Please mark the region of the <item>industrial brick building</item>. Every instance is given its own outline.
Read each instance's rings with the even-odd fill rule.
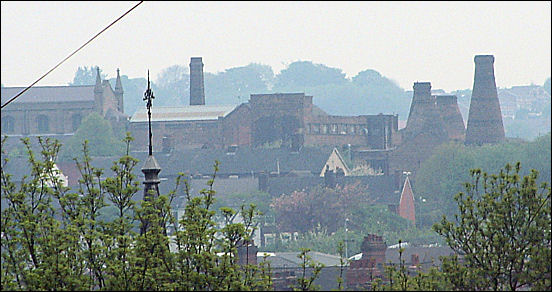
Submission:
[[[203,64],[200,57],[192,57],[190,65],[190,105],[182,107],[152,107],[153,149],[168,148],[178,150],[193,148],[225,148],[235,146],[257,147],[264,145],[280,145],[298,148],[305,146],[335,146],[350,145],[358,148],[388,150],[398,145],[398,115],[381,114],[377,115],[343,116],[330,115],[313,104],[313,97],[300,93],[251,94],[249,101],[238,105],[222,105],[212,106],[206,105],[203,86]],[[129,130],[136,139],[135,147],[139,150],[146,150],[147,113],[145,109],[140,109],[130,119]]]

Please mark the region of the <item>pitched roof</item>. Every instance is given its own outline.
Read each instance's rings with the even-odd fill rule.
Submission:
[[[200,173],[206,175],[212,174],[215,160],[219,160],[219,174],[241,174],[265,172],[269,173],[274,172],[287,173],[291,171],[307,171],[318,174],[323,168],[331,152],[330,148],[322,148],[304,147],[298,152],[293,152],[286,148],[281,148],[265,149],[259,148],[239,147],[236,151],[231,153],[226,151],[226,149],[194,149],[178,151],[171,153],[166,165],[161,167],[169,173],[175,173],[179,171],[193,174]]]
[[[399,206],[399,215],[402,217],[411,221],[415,224],[415,215],[414,200],[413,193],[408,176],[407,175],[403,188],[400,199]]]
[[[302,260],[298,256],[301,252],[273,252],[265,259],[270,262],[272,268],[297,268],[301,266]],[[340,266],[340,257],[334,255],[313,251],[308,252],[308,254],[312,259],[314,261],[318,263],[324,264],[325,267],[336,266]],[[258,257],[258,262],[263,261],[263,257]]]
[[[224,117],[234,110],[239,105],[193,105],[189,106],[181,106],[177,107],[173,106],[157,106],[151,108],[151,116],[152,122],[171,121],[187,121],[210,120],[216,120],[220,117]],[[130,122],[148,122],[147,108],[140,108],[131,117]]]
[[[234,154],[228,154],[226,149],[191,149],[180,151],[174,151],[168,154],[160,152],[153,153],[158,164],[161,169],[160,177],[166,177],[175,176],[180,172],[193,175],[199,174],[208,176],[213,174],[215,160],[219,161],[218,175],[239,175],[263,172],[276,172],[279,167],[280,173],[299,172],[310,172],[317,175],[323,167],[331,152],[330,148],[320,148],[304,147],[297,153],[285,148],[259,149],[244,147],[239,147]],[[111,156],[109,157],[93,157],[91,162],[94,167],[103,168],[105,176],[110,176],[114,173],[110,170],[114,162],[120,158]],[[141,171],[148,157],[148,151],[144,152],[133,152],[129,154],[140,161],[134,169],[134,172],[139,178],[143,176]],[[13,171],[20,171],[25,174],[25,169],[15,168],[16,163],[9,161]],[[61,163],[62,171],[66,169],[68,164],[74,164],[74,162]]]
[[[87,101],[94,102],[94,85],[84,85],[80,86],[33,86],[15,100],[12,103],[34,103],[57,102],[71,102],[80,101],[78,102]],[[26,88],[24,87],[1,87],[1,100],[2,104],[18,94]]]
[[[419,256],[420,264],[427,266],[433,266],[431,265],[440,266],[441,264],[440,257],[453,255],[454,251],[450,247],[446,246],[405,246],[402,255],[402,260],[404,260],[406,265],[411,265],[412,263],[411,259],[413,254],[417,254]],[[388,248],[385,253],[386,263],[390,262],[394,264],[400,264],[398,248]]]

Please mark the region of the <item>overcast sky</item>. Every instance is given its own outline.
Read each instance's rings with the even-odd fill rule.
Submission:
[[[65,85],[70,82],[79,66],[98,65],[110,77],[115,77],[117,68],[130,78],[145,77],[149,68],[152,81],[165,68],[176,64],[188,67],[191,57],[203,57],[204,71],[214,73],[253,62],[272,66],[275,74],[294,61],[310,61],[341,69],[349,78],[366,69],[372,69],[397,82],[403,89],[410,90],[415,81],[430,81],[433,88],[441,88],[449,91],[473,87],[474,55],[491,54],[495,56],[495,72],[497,87],[532,84],[542,85],[551,74],[551,2],[271,2],[150,2],[146,1],[43,79],[38,85]],[[139,1],[73,2],[39,2],[1,1],[1,83],[5,86],[28,86]]]

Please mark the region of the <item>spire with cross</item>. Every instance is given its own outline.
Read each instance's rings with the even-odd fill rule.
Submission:
[[[159,188],[158,186],[160,182],[158,175],[161,169],[154,156],[153,157],[152,144],[151,115],[152,99],[155,98],[151,89],[149,79],[149,69],[148,72],[148,87],[144,94],[143,100],[147,101],[146,106],[148,110],[149,141],[149,154],[141,170],[144,174],[145,178],[144,183],[144,201],[150,201],[152,196],[159,196]],[[146,219],[142,224],[141,230],[141,234],[145,233],[150,223]]]
[[[148,87],[145,93],[144,92],[144,96],[143,101],[147,101],[146,106],[148,110],[148,115],[149,135],[149,154],[151,157],[152,153],[152,141],[151,120],[151,113],[152,101],[155,97],[154,98],[153,92],[150,87],[149,73],[149,69],[148,71]]]

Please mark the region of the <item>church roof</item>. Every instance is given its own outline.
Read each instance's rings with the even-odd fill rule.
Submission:
[[[224,117],[234,110],[239,105],[193,105],[191,106],[182,106],[178,107],[172,106],[156,106],[151,108],[152,122],[179,121],[215,120],[220,117]],[[147,108],[140,108],[131,117],[130,122],[148,122]]]
[[[35,103],[58,102],[73,102],[77,101],[80,102],[85,101],[94,102],[94,85],[84,85],[80,86],[33,86],[11,103]],[[1,100],[2,104],[6,103],[10,99],[18,94],[27,87],[1,87]]]

